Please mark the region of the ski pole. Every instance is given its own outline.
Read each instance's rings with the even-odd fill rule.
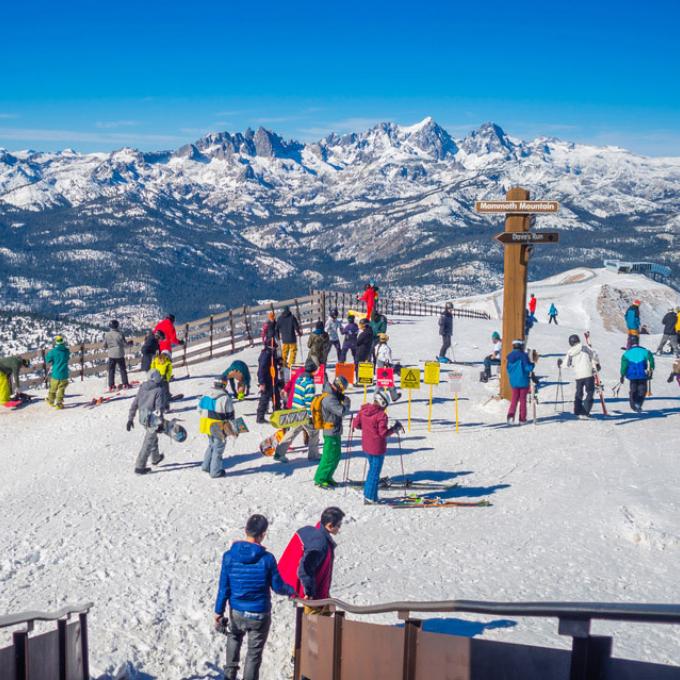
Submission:
[[[403,477],[405,484],[406,482],[406,478],[403,460],[403,456],[401,440],[400,434],[397,430],[397,433],[399,448],[400,461],[402,477]]]
[[[349,436],[346,446],[346,457],[343,478],[345,482],[349,480],[351,451],[352,447],[353,432],[353,428],[351,425],[350,429]],[[351,412],[350,414],[350,423],[351,421]]]

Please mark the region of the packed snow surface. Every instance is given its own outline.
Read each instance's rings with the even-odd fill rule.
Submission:
[[[200,468],[206,438],[197,433],[196,399],[230,360],[213,360],[188,371],[178,367],[172,391],[186,394],[173,408],[190,432],[183,445],[162,437],[163,463],[145,478],[133,475],[133,463],[143,435],[139,425],[128,435],[125,425],[132,394],[87,411],[83,405],[104,391],[104,379],[71,383],[65,411],[56,412],[40,401],[18,412],[0,412],[0,612],[56,608],[68,602],[94,601],[89,623],[92,674],[110,678],[124,663],[141,678],[219,678],[226,641],[211,629],[221,554],[241,534],[247,516],[262,512],[271,520],[266,546],[278,557],[296,528],[317,521],[322,508],[337,503],[348,515],[338,539],[333,595],[358,605],[408,599],[544,600],[678,603],[677,568],[680,551],[677,439],[680,392],[677,383],[667,384],[671,356],[659,357],[653,387],[642,416],[630,412],[624,387],[617,399],[613,395],[624,336],[595,314],[592,302],[609,282],[599,274],[547,282],[537,290],[539,322],[529,341],[542,355],[536,372],[543,377],[537,425],[505,427],[506,404],[493,399],[498,382],[478,383],[480,364],[454,366],[465,373],[460,396],[460,432],[453,430],[454,405],[445,383],[435,389],[432,433],[427,428],[427,389],[414,392],[411,431],[402,437],[403,463],[410,478],[459,484],[442,495],[463,500],[489,499],[491,508],[408,510],[364,506],[359,489],[318,490],[312,483],[314,469],[302,452],[292,453],[290,464],[275,463],[259,454],[258,443],[272,428],[254,424],[255,402],[253,397],[235,407],[252,429],[226,454],[226,478],[212,481]],[[597,400],[592,421],[576,420],[556,402],[557,358],[566,351],[568,334],[585,330],[585,319],[602,362],[609,417],[604,418]],[[570,639],[559,637],[554,620],[450,616],[438,625],[462,633],[512,642],[566,647]],[[676,627],[595,623],[596,633],[614,633],[614,655],[680,665]],[[394,318],[388,330],[395,354],[406,365],[435,357],[439,344],[436,318]],[[269,680],[288,678],[293,629],[292,605],[275,597],[272,632],[265,654],[262,677]],[[478,363],[491,349],[490,336],[500,321],[455,320],[455,360]],[[631,293],[642,298],[642,321],[654,317],[647,301],[671,294],[670,290],[639,277],[630,277]],[[383,474],[401,476],[398,444],[392,440]],[[361,479],[364,466],[355,440],[350,470],[352,479]],[[546,325],[547,308],[557,298],[562,326]],[[388,414],[406,423],[406,395]],[[566,368],[564,390],[568,401],[573,393],[573,377]],[[254,348],[238,355],[254,367],[258,351]],[[644,345],[655,350],[659,335],[644,336]],[[361,405],[362,391],[352,390],[353,411]],[[395,624],[394,615],[372,619]],[[344,459],[335,477],[343,478]],[[381,491],[383,498],[400,492]]]

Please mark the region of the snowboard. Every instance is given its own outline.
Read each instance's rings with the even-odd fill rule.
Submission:
[[[22,394],[20,399],[16,400],[12,400],[4,403],[3,406],[10,410],[17,410],[25,406],[30,403],[33,398],[33,395]]]
[[[172,439],[177,442],[184,442],[187,438],[187,430],[181,425],[177,419],[163,420],[163,433]]]
[[[283,438],[286,432],[284,429],[279,429],[260,443],[259,448],[261,454],[267,457],[273,457],[275,453],[276,448]]]

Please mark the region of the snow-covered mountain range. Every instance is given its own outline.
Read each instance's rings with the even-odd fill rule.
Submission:
[[[461,294],[499,285],[503,252],[491,237],[502,229],[502,219],[474,214],[474,200],[501,197],[511,185],[529,188],[533,197],[559,200],[563,207],[558,215],[538,217],[536,228],[558,228],[562,233],[560,246],[538,247],[532,261],[532,275],[546,276],[573,265],[600,265],[603,258],[641,258],[662,261],[680,273],[680,263],[675,241],[680,229],[680,158],[647,158],[613,147],[600,148],[547,138],[522,141],[509,136],[491,122],[457,140],[429,117],[413,127],[384,122],[362,133],[329,136],[313,144],[288,141],[268,130],[211,133],[174,151],[146,152],[126,148],[110,153],[0,151],[0,301],[4,308],[76,315],[99,323],[113,312],[137,325],[166,308],[186,318],[263,297],[280,299],[318,285],[355,288],[358,281],[373,275],[385,288],[430,285],[452,287]]]

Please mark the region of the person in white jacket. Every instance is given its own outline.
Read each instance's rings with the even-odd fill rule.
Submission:
[[[570,348],[563,359],[558,359],[558,367],[564,362],[566,366],[574,369],[576,381],[576,385],[574,401],[574,414],[581,419],[588,419],[593,405],[595,385],[595,373],[600,370],[599,358],[592,348],[582,344],[578,335],[573,334],[569,338]]]
[[[378,333],[378,344],[376,347],[376,368],[390,367],[392,364],[392,353],[391,349],[387,343],[389,338],[385,333]]]
[[[328,318],[325,324],[325,331],[328,335],[332,346],[336,349],[338,363],[340,361],[341,353],[341,346],[339,334],[343,323],[338,319],[339,313],[337,308],[332,309]]]

